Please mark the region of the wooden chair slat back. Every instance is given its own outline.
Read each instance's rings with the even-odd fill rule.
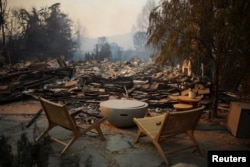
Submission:
[[[172,112],[168,115],[167,116],[165,121],[165,125],[163,125],[163,127],[160,133],[160,136],[169,136],[177,134],[186,132],[188,130],[193,130],[195,127],[203,111],[204,107],[204,106],[198,108],[190,110],[177,112]]]
[[[43,98],[40,98],[40,101],[43,108],[47,117],[48,121],[57,125],[59,125],[65,128],[72,130],[76,128],[77,128],[76,124],[73,120],[69,114],[69,113],[65,105],[58,104],[47,100]]]

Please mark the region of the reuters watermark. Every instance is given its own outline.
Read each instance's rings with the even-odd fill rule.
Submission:
[[[208,167],[228,167],[232,166],[237,167],[250,167],[250,150],[246,151],[208,151]]]

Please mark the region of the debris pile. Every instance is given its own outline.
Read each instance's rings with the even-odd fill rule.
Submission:
[[[61,59],[54,59],[49,61],[36,63],[28,63],[10,68],[7,70],[2,70],[0,77],[0,102],[1,104],[17,100],[20,100],[31,95],[42,96],[51,100],[64,101],[72,101],[80,103],[98,103],[101,101],[111,99],[129,98],[136,99],[149,103],[149,105],[165,105],[172,104],[173,99],[172,96],[175,95],[185,94],[186,89],[202,83],[198,77],[187,76],[182,73],[180,69],[166,66],[161,67],[157,66],[152,62],[147,62],[137,59],[131,59],[130,61],[122,62],[110,62],[106,60],[101,62],[92,61],[84,62],[65,62]],[[210,91],[207,83],[200,85],[198,91],[204,94],[210,94]]]

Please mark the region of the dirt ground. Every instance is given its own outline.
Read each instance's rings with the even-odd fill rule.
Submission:
[[[103,142],[92,136],[86,136],[81,138],[67,151],[66,158],[62,159],[59,153],[62,148],[55,143],[51,142],[52,149],[49,157],[49,166],[88,166],[90,167],[95,166],[102,167],[100,166],[121,167],[129,166],[158,167],[163,165],[162,161],[153,145],[146,139],[144,139],[137,144],[133,142],[137,129],[136,127],[122,129],[114,127],[106,121],[102,126],[105,136],[107,140]],[[250,151],[250,139],[237,138],[232,135],[227,128],[227,119],[228,111],[219,111],[219,118],[208,118],[208,112],[204,112],[195,132],[195,136],[205,154],[204,158],[192,151],[182,151],[176,154],[168,156],[172,166],[176,167],[181,166],[207,166],[207,160],[206,153],[210,150],[246,150]],[[45,116],[43,113],[30,127],[24,127],[30,122],[34,116],[40,109],[40,102],[33,100],[23,101],[15,102],[3,105],[0,105],[0,135],[8,136],[14,149],[15,147],[16,141],[23,132],[27,133],[30,140],[34,142],[34,138],[38,135],[37,132],[41,132],[45,128],[47,124]],[[54,134],[59,134],[67,137],[70,135],[64,131],[59,130],[55,130]],[[176,143],[172,143],[163,147],[174,148]],[[186,143],[185,142],[177,143],[177,145],[182,145]],[[35,128],[40,130],[34,131]]]

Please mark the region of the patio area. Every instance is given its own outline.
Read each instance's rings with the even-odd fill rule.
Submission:
[[[57,143],[52,141],[47,141],[50,147],[49,151],[48,166],[54,167],[59,166],[65,166],[69,167],[78,166],[83,167],[87,166],[92,167],[122,167],[133,166],[156,167],[165,166],[157,151],[151,142],[146,138],[142,138],[139,143],[134,143],[135,135],[136,137],[137,127],[123,128],[118,128],[105,121],[102,125],[102,129],[106,138],[106,141],[99,140],[98,136],[88,134],[81,137],[68,149],[64,156],[60,157],[60,151],[62,150],[62,146]],[[168,157],[172,167],[185,166],[196,166],[198,167],[207,166],[207,151],[212,150],[250,150],[250,139],[242,139],[236,138],[226,129],[227,111],[220,111],[219,114],[222,117],[215,119],[208,119],[208,113],[204,112],[200,121],[194,134],[201,148],[204,152],[206,156],[202,157],[192,149],[178,152],[174,154],[170,154]],[[2,134],[8,137],[8,141],[11,145],[14,153],[17,153],[16,145],[22,134],[25,133],[31,143],[47,126],[47,121],[43,112],[30,127],[26,127],[40,108],[40,105],[37,101],[29,100],[2,105],[0,107],[0,130]],[[166,142],[163,147],[169,150],[174,149],[183,145],[188,145],[190,141],[176,140],[171,140],[170,142]],[[51,131],[51,134],[57,134],[61,135],[63,139],[71,138],[64,129],[57,128]]]

